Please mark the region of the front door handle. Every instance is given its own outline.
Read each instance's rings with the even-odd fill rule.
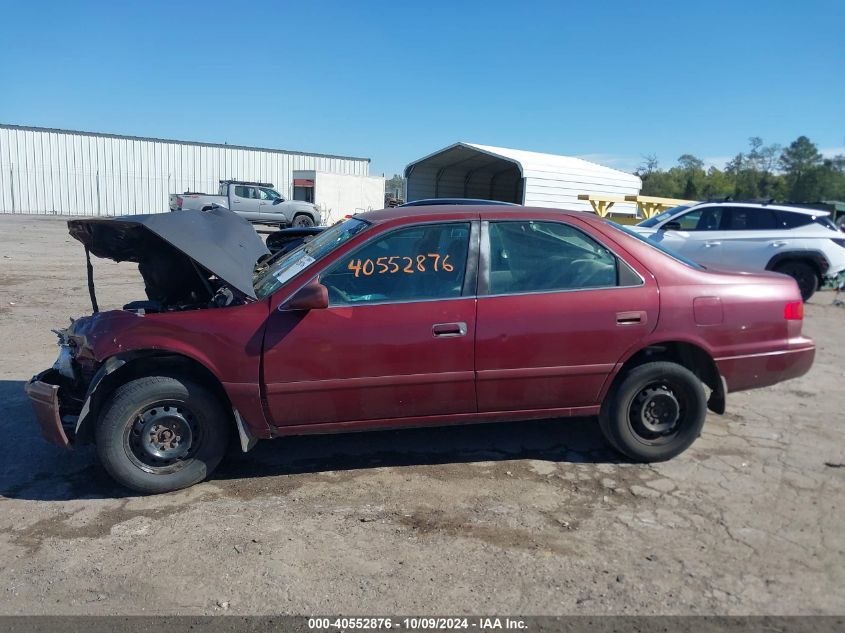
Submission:
[[[704,243],[705,248],[709,248],[718,246],[722,245],[720,241],[708,241]]]
[[[466,335],[467,331],[467,326],[465,322],[456,322],[454,323],[446,323],[434,324],[432,327],[432,332],[434,337],[442,338],[453,337],[458,337]]]
[[[637,325],[646,323],[647,319],[646,313],[642,311],[625,311],[616,313],[616,319],[617,325]]]

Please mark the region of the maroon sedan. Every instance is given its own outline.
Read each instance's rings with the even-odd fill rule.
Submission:
[[[246,452],[259,439],[310,433],[595,415],[608,442],[634,461],[664,461],[686,450],[700,434],[707,409],[723,414],[728,392],[769,385],[807,373],[814,359],[814,342],[801,335],[803,305],[794,280],[776,273],[736,274],[707,270],[620,227],[589,214],[537,208],[439,206],[369,212],[338,223],[291,252],[273,257],[246,222],[225,209],[69,222],[70,233],[96,256],[136,262],[145,282],[147,298],[113,311],[97,312],[91,263],[88,283],[95,312],[60,332],[60,355],[54,367],[34,377],[27,387],[45,438],[64,446],[94,441],[105,469],[120,483],[140,492],[162,492],[189,486],[206,478],[220,462],[231,436]]]

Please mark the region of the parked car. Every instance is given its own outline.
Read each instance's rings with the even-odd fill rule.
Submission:
[[[463,198],[433,198],[429,199],[424,199],[407,202],[397,206],[404,207],[428,206],[441,205],[493,205],[520,206],[513,203],[501,201]]]
[[[325,227],[301,227],[297,228],[287,228],[276,231],[267,236],[265,243],[269,251],[275,255],[282,254],[296,248],[320,233],[325,230]]]
[[[339,222],[293,251],[274,258],[244,220],[225,209],[145,216],[70,220],[70,234],[96,256],[138,263],[148,298],[118,310],[97,312],[91,268],[88,272],[94,312],[59,331],[60,353],[53,367],[35,376],[26,386],[44,436],[63,447],[93,441],[105,469],[122,485],[147,494],[187,487],[209,476],[223,456],[228,440],[237,437],[244,452],[259,439],[301,434],[596,415],[608,443],[635,461],[667,460],[687,449],[700,434],[707,409],[723,414],[729,393],[774,384],[806,373],[814,360],[814,342],[802,335],[803,303],[795,281],[783,275],[764,272],[740,275],[706,269],[625,228],[584,213],[534,208],[453,206],[372,211]]]
[[[230,180],[221,180],[218,195],[190,192],[169,195],[169,206],[171,211],[196,210],[208,211],[216,206],[228,208],[252,223],[280,226],[290,226],[299,228],[317,226],[321,221],[321,215],[316,206],[311,203],[295,200],[287,200],[273,188],[272,183],[265,183]]]
[[[288,228],[277,231],[267,237],[266,244],[269,250],[274,254],[282,253],[292,250],[313,236],[321,232],[326,227],[304,227],[300,228]],[[458,198],[440,198],[419,200],[401,204],[386,205],[386,208],[431,206],[442,205],[496,205],[519,206],[508,202]],[[346,218],[353,217],[347,214]]]
[[[800,286],[803,299],[808,300],[827,278],[833,278],[845,269],[845,235],[829,220],[829,213],[821,210],[769,204],[729,202],[709,202],[690,206],[679,206],[647,219],[632,227],[636,231],[703,265],[745,271],[771,270],[792,276]]]

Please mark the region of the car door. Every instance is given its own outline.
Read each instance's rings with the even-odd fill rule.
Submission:
[[[279,193],[269,188],[260,187],[256,189],[259,199],[259,214],[261,221],[272,224],[280,223],[286,224],[287,220],[282,210],[283,208],[281,203],[285,201]]]
[[[259,205],[260,200],[256,187],[247,185],[234,185],[232,188],[231,200],[232,206],[232,210],[248,220],[255,222],[260,220]]]
[[[318,276],[328,290],[329,308],[304,312],[272,311],[265,336],[264,369],[267,402],[274,425],[280,426],[470,413],[476,412],[474,353],[476,300],[475,293],[478,222],[461,221],[408,226],[383,233],[339,259]],[[470,235],[474,235],[475,248],[470,248]]]
[[[774,210],[760,207],[737,207],[726,207],[721,224],[724,234],[722,241],[719,266],[724,269],[740,271],[757,271],[764,270],[771,259],[789,246],[789,240],[785,230],[785,225]]]
[[[683,214],[675,217],[661,225],[658,231],[649,238],[667,247],[702,265],[719,267],[721,260],[721,253],[725,236],[721,228],[723,206],[706,206],[704,207],[695,207]]]
[[[477,389],[479,412],[548,409],[576,409],[595,405],[602,385],[624,353],[656,326],[658,311],[658,290],[654,278],[637,262],[625,260],[589,234],[587,226],[557,220],[517,220],[482,222],[481,257],[476,342]]]

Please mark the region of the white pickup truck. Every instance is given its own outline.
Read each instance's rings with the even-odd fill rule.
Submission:
[[[187,192],[180,194],[169,194],[169,206],[171,211],[176,212],[183,210],[209,210],[216,206],[228,208],[253,223],[272,225],[283,227],[308,227],[320,225],[321,219],[320,211],[312,204],[305,201],[287,200],[276,191],[271,183],[265,183],[230,180],[221,180],[218,195],[192,192]]]

